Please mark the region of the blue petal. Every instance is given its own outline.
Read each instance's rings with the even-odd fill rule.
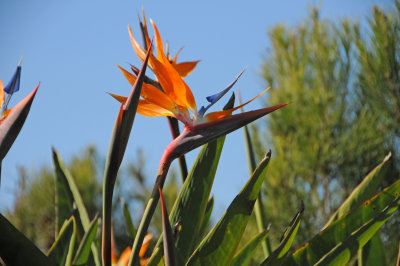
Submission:
[[[198,112],[201,116],[202,115],[205,113],[206,109],[203,105]]]
[[[207,101],[211,103],[206,107],[205,108],[203,107],[200,109],[198,113],[201,115],[205,115],[204,114],[209,108],[226,94],[234,85],[243,73],[246,70],[244,69],[235,79],[235,80],[228,85],[227,88],[216,94],[206,97]]]
[[[21,66],[19,65],[16,70],[12,78],[4,89],[5,92],[9,94],[13,94],[13,93],[18,91],[19,89],[20,84]]]

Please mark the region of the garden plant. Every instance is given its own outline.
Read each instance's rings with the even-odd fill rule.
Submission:
[[[313,236],[300,248],[293,249],[292,245],[301,225],[303,217],[307,215],[307,206],[300,198],[289,204],[295,205],[298,211],[293,213],[278,244],[274,246],[269,239],[270,225],[267,218],[268,209],[263,206],[261,192],[264,181],[269,178],[268,167],[274,154],[267,148],[258,162],[248,124],[273,112],[282,113],[297,103],[288,104],[292,99],[285,99],[276,106],[244,112],[242,108],[264,93],[267,89],[252,99],[235,107],[235,93],[231,94],[223,110],[210,112],[211,107],[231,91],[238,79],[242,77],[243,71],[224,89],[206,98],[207,104],[200,108],[184,78],[194,70],[199,61],[178,62],[178,53],[172,57],[164,43],[155,23],[151,21],[154,37],[150,33],[144,13],[138,28],[128,28],[129,37],[134,50],[143,64],[139,67],[131,65],[129,70],[118,67],[131,86],[129,95],[121,96],[110,93],[110,102],[113,97],[121,104],[112,133],[104,170],[102,197],[102,213],[93,217],[89,216],[84,200],[74,178],[64,163],[56,149],[52,150],[53,160],[56,176],[56,196],[54,200],[56,211],[56,238],[50,249],[43,252],[0,213],[0,263],[7,265],[333,265],[343,265],[357,262],[361,265],[368,265],[368,255],[363,262],[363,248],[400,206],[400,179],[395,176],[395,181],[379,191],[385,167],[391,156],[387,155],[379,165],[368,166],[371,170],[353,190],[326,222],[322,230]],[[137,141],[133,127],[136,113],[149,117],[166,116],[171,130],[172,141],[167,145],[159,163],[158,171],[152,192],[138,225],[134,225],[132,217],[140,215],[131,213],[124,202],[123,217],[116,217],[112,212],[114,188],[128,141]],[[243,127],[248,159],[252,173],[247,182],[214,226],[209,230],[208,226],[213,208],[213,199],[210,195],[226,135]],[[24,99],[12,108],[7,107],[13,93],[19,91],[21,63],[6,87],[0,81],[0,165],[18,135],[27,117],[39,85]],[[179,162],[183,183],[171,209],[167,209],[163,195],[163,189],[171,164],[176,158]],[[113,234],[113,220],[124,220],[132,244],[117,255]],[[163,234],[157,239],[148,231],[158,203],[161,207]],[[249,242],[239,246],[252,215],[256,218],[258,233],[251,237]],[[193,165],[186,165],[185,154],[201,146]],[[259,249],[264,259],[254,261],[254,255]],[[147,74],[150,69],[156,78],[152,78]],[[142,41],[138,42],[136,36],[142,36]]]

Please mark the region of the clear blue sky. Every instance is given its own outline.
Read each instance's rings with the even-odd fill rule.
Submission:
[[[193,3],[186,1],[40,1],[0,1],[0,78],[5,84],[10,79],[21,56],[23,56],[21,83],[21,89],[12,99],[11,106],[24,97],[41,81],[41,85],[22,131],[3,162],[0,192],[0,212],[12,205],[17,178],[17,166],[24,166],[28,169],[39,169],[42,164],[51,165],[51,146],[55,146],[66,160],[90,144],[95,144],[102,155],[106,155],[110,137],[119,106],[106,92],[112,92],[123,95],[129,94],[130,86],[115,65],[126,66],[130,63],[139,66],[139,61],[134,53],[129,40],[127,25],[132,25],[138,39],[137,14],[145,6],[147,19],[152,18],[156,23],[164,40],[169,42],[173,54],[184,45],[180,60],[201,59],[200,64],[186,80],[194,93],[198,106],[205,102],[205,97],[225,87],[247,65],[247,69],[235,88],[240,88],[244,101],[251,98],[267,86],[261,78],[261,64],[269,45],[267,29],[279,23],[294,25],[304,20],[313,4],[321,7],[321,16],[337,20],[347,16],[357,20],[369,12],[373,4],[392,6],[392,1],[365,0],[309,1],[201,1]],[[215,181],[213,193],[215,197],[217,213],[222,211],[238,192],[249,177],[245,157],[242,130],[228,135]],[[167,123],[164,118],[148,118],[138,115],[135,121],[124,161],[134,159],[138,148],[144,149],[146,158],[146,172],[153,183],[161,154],[171,139]],[[247,106],[247,110],[261,108],[261,99]],[[188,154],[189,164],[193,161],[198,151]]]

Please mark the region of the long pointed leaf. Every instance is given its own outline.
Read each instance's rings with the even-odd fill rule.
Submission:
[[[356,231],[348,237],[345,241],[341,242],[335,247],[327,254],[318,261],[315,265],[344,265],[356,254],[359,249],[363,247],[378,230],[387,220],[400,206],[400,197],[398,197],[393,201],[372,219],[363,225]]]
[[[224,215],[200,244],[188,261],[186,265],[228,265],[232,259],[251,214],[256,200],[266,173],[267,168],[270,158],[270,151],[263,159],[258,166],[250,179],[232,202]]]
[[[384,248],[383,243],[379,235],[378,231],[362,249],[358,251],[360,253],[357,255],[361,256],[361,261],[363,266],[373,266],[378,265],[383,266],[387,265],[386,261],[386,257]]]
[[[249,265],[258,247],[263,241],[268,236],[270,227],[269,229],[269,226],[267,229],[262,232],[258,234],[243,247],[240,251],[236,253],[232,261],[231,266],[244,266]]]
[[[35,96],[40,84],[31,92],[31,93],[22,100],[15,106],[11,110],[7,117],[0,121],[0,166],[2,161],[8,152],[14,142],[20,131],[26,119]]]
[[[334,248],[339,243],[343,241],[367,222],[375,217],[389,205],[400,193],[400,179],[390,186],[386,188],[381,192],[376,195],[362,204],[357,208],[332,223],[308,242],[301,248],[294,252],[286,263],[289,265],[297,265],[314,264]]]
[[[84,235],[78,248],[74,258],[73,263],[75,265],[82,265],[86,264],[89,258],[91,249],[91,246],[96,236],[98,227],[98,217],[95,217],[91,223],[88,230]]]
[[[299,228],[302,216],[304,211],[304,207],[303,202],[300,210],[293,219],[285,232],[279,245],[277,249],[273,251],[273,253],[260,265],[280,265],[284,262],[285,257],[289,250],[293,242]]]
[[[136,235],[137,232],[133,223],[132,217],[130,213],[129,209],[126,203],[126,202],[121,199],[121,200],[123,207],[123,211],[125,222],[126,227],[129,235],[131,239],[134,239]]]
[[[126,148],[135,117],[146,69],[148,60],[152,51],[151,46],[148,51],[141,70],[124,106],[121,106],[113,130],[105,166],[103,186],[103,224],[102,229],[103,233],[102,238],[102,252],[103,264],[107,266],[111,264],[111,228],[112,226],[111,219],[113,191],[117,176]]]
[[[78,210],[80,221],[82,225],[84,232],[88,232],[90,225],[90,219],[81,195],[77,186],[74,179],[62,160],[58,152],[54,148],[52,149],[53,157],[53,161],[57,177],[57,180],[61,180],[65,187],[64,190],[66,194],[66,198],[69,202],[68,205],[71,206],[75,203]],[[95,264],[99,266],[101,265],[97,248],[94,242],[91,247],[92,252]],[[61,186],[61,183],[57,184]]]
[[[48,252],[48,256],[52,261],[58,265],[71,265],[73,253],[74,252],[76,237],[76,225],[75,218],[72,216],[69,220],[65,221],[65,222],[60,231],[57,238]]]
[[[16,228],[0,213],[0,256],[4,262],[8,265],[22,266],[29,265],[56,265],[48,258],[36,247],[34,243],[30,241],[27,237]]]
[[[329,220],[324,227],[325,227],[345,214],[355,207],[373,196],[376,192],[380,184],[383,177],[382,173],[383,167],[390,158],[391,154],[389,153],[380,164],[375,167],[351,193],[337,210],[332,216]]]

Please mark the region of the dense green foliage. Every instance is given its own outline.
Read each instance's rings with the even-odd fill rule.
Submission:
[[[318,232],[338,206],[361,179],[391,151],[393,155],[382,184],[391,184],[399,175],[399,151],[400,78],[400,5],[397,1],[396,9],[386,12],[375,7],[366,21],[357,22],[346,20],[339,24],[320,18],[317,9],[313,9],[309,18],[296,27],[279,25],[271,29],[269,33],[271,44],[264,66],[264,77],[273,90],[266,102],[270,105],[288,99],[292,102],[285,112],[276,113],[266,120],[267,137],[259,136],[262,141],[272,145],[273,155],[271,167],[264,191],[269,220],[274,225],[283,225],[296,210],[298,200],[303,198],[306,208],[306,214],[297,240],[299,244]],[[399,219],[392,219],[397,221],[390,228],[391,233],[396,232],[396,237],[390,239],[386,238],[387,249],[392,249],[390,256],[394,257],[397,251],[396,245],[400,230]],[[275,242],[280,235],[272,230],[271,235]]]

